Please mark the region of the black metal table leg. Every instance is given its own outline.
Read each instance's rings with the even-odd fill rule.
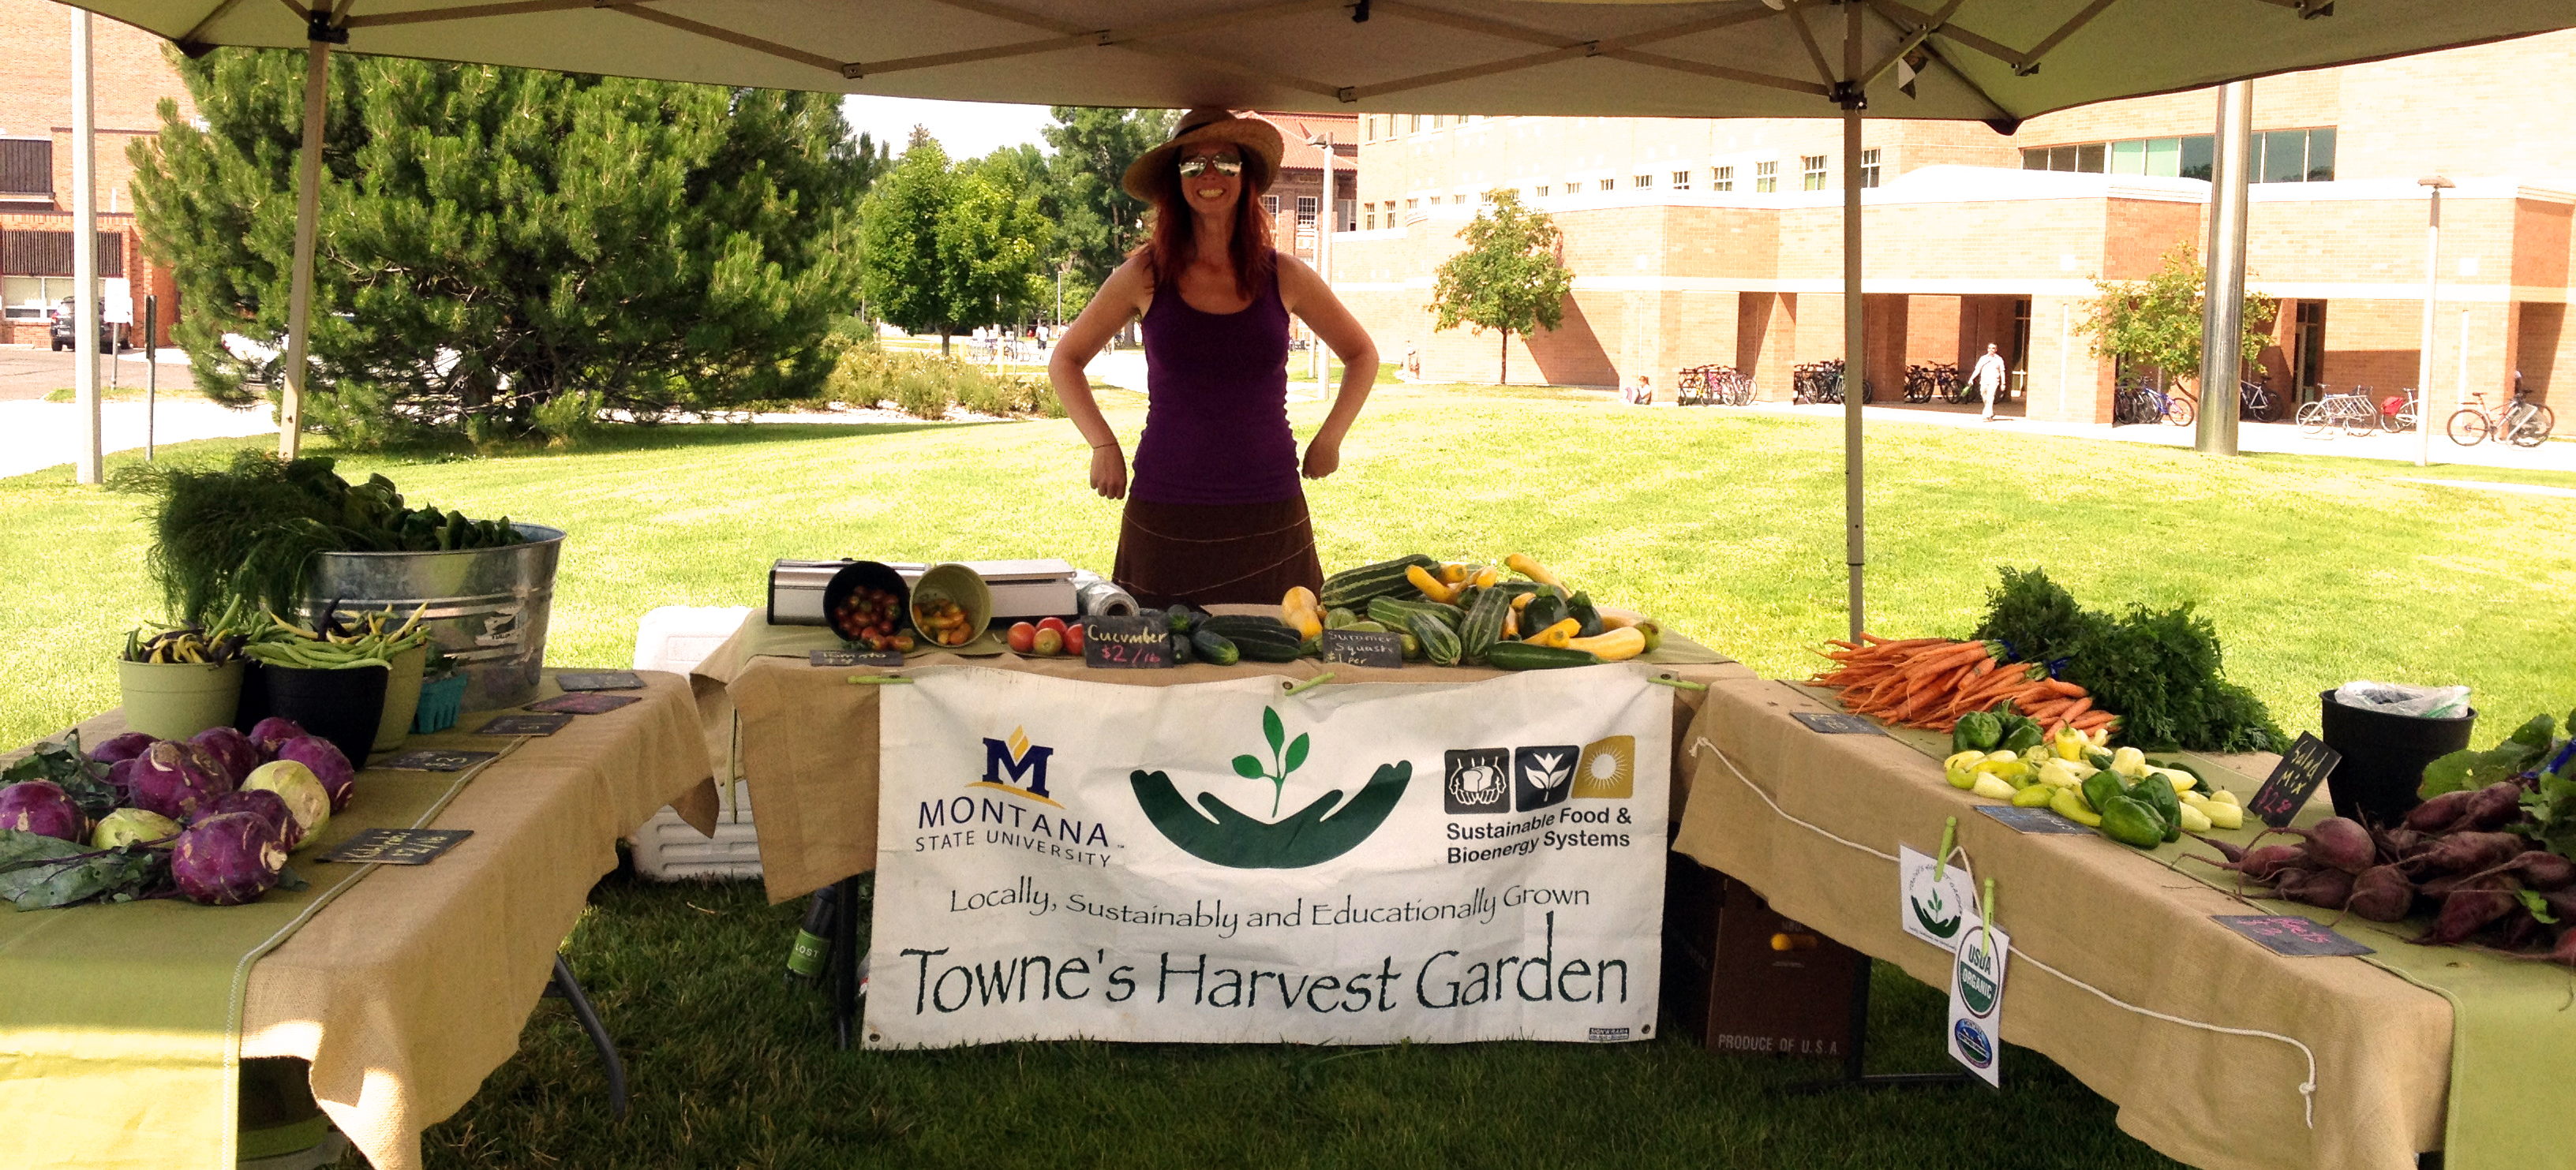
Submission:
[[[544,995],[566,999],[583,1028],[593,1041],[603,1060],[608,1081],[613,1117],[622,1123],[629,1111],[625,1071],[621,1057],[587,997],[565,960],[558,954],[554,960],[553,975]]]
[[[856,952],[858,877],[843,878],[836,886],[831,945],[832,1002],[838,1047],[843,1050],[851,1049],[857,1014],[858,961]]]
[[[1849,1042],[1846,1047],[1841,1078],[1790,1086],[1786,1091],[1797,1094],[1808,1094],[1857,1089],[1924,1087],[1970,1083],[1973,1079],[1966,1071],[1866,1075],[1863,1070],[1867,1044],[1869,1000],[1873,963],[1861,962],[1858,967],[1850,997]]]

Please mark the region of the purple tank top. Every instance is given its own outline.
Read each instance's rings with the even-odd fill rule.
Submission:
[[[1300,496],[1295,443],[1286,413],[1286,363],[1289,341],[1288,315],[1280,298],[1275,275],[1245,310],[1229,314],[1207,313],[1189,306],[1176,287],[1158,287],[1142,323],[1150,395],[1146,425],[1132,464],[1134,498],[1159,504],[1221,505],[1275,502]]]

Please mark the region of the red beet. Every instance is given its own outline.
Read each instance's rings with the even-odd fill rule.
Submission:
[[[2432,929],[2425,935],[2411,941],[2417,945],[2451,945],[2464,941],[2480,929],[2514,910],[2520,904],[2512,893],[2502,888],[2476,887],[2457,889],[2444,899]]]
[[[2455,873],[2477,873],[2505,863],[2526,850],[2527,842],[2518,834],[2502,832],[2459,832],[2443,837],[2416,857],[2412,863],[2431,870]]]
[[[2354,879],[2350,900],[2345,907],[2351,912],[2371,921],[2392,922],[2402,920],[2412,908],[2415,892],[2413,884],[2395,864],[2383,864],[2364,871]]]
[[[2484,831],[2498,829],[2522,819],[2524,812],[2519,802],[2525,790],[2515,781],[2500,781],[2473,792],[2463,814],[2452,827],[2453,831]]]
[[[90,752],[90,759],[101,763],[112,764],[137,757],[156,740],[153,736],[140,732],[130,731],[111,738],[99,745]]]
[[[2576,925],[2562,925],[2557,944],[2547,958],[2551,961],[2576,966]],[[2562,924],[2569,922],[2562,914]]]
[[[2440,833],[2448,830],[2464,811],[2473,793],[2469,791],[2454,791],[2431,798],[2408,812],[2402,822],[2404,828],[2430,833]]]
[[[2576,862],[2543,850],[2528,850],[2506,863],[2509,868],[2518,871],[2521,882],[2527,888],[2537,891],[2548,891],[2564,889],[2576,884]]]
[[[2309,830],[2283,828],[2273,831],[2302,837],[2307,841],[2303,855],[2324,867],[2356,874],[2378,862],[2376,846],[2367,830],[2357,822],[2344,817],[2328,817]]]
[[[2191,832],[2192,837],[2219,850],[2226,862],[2239,863],[2245,859],[2248,851],[2244,848],[2223,840]]]
[[[2275,896],[2317,906],[2336,909],[2344,908],[2354,895],[2355,877],[2340,869],[2325,868],[2309,870],[2288,870],[2275,880]]]
[[[2402,828],[2373,828],[2372,833],[2373,839],[2378,844],[2381,861],[2404,861],[2420,851],[2429,839],[2427,834],[2417,830]]]
[[[2499,931],[2499,944],[2503,949],[2519,951],[2527,949],[2548,939],[2547,927],[2524,908],[2518,907],[2503,918]]]

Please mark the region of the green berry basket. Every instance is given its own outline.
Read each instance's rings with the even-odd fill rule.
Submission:
[[[454,671],[440,677],[424,681],[420,687],[419,700],[409,728],[413,734],[430,734],[455,727],[461,715],[469,677],[462,671]]]

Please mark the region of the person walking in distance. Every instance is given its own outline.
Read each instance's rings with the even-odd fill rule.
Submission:
[[[1994,420],[1997,400],[2007,391],[2008,374],[2004,360],[1999,355],[1996,344],[1988,343],[1985,351],[1972,368],[1970,383],[1978,389],[1982,402],[1981,418],[1986,421]]]

